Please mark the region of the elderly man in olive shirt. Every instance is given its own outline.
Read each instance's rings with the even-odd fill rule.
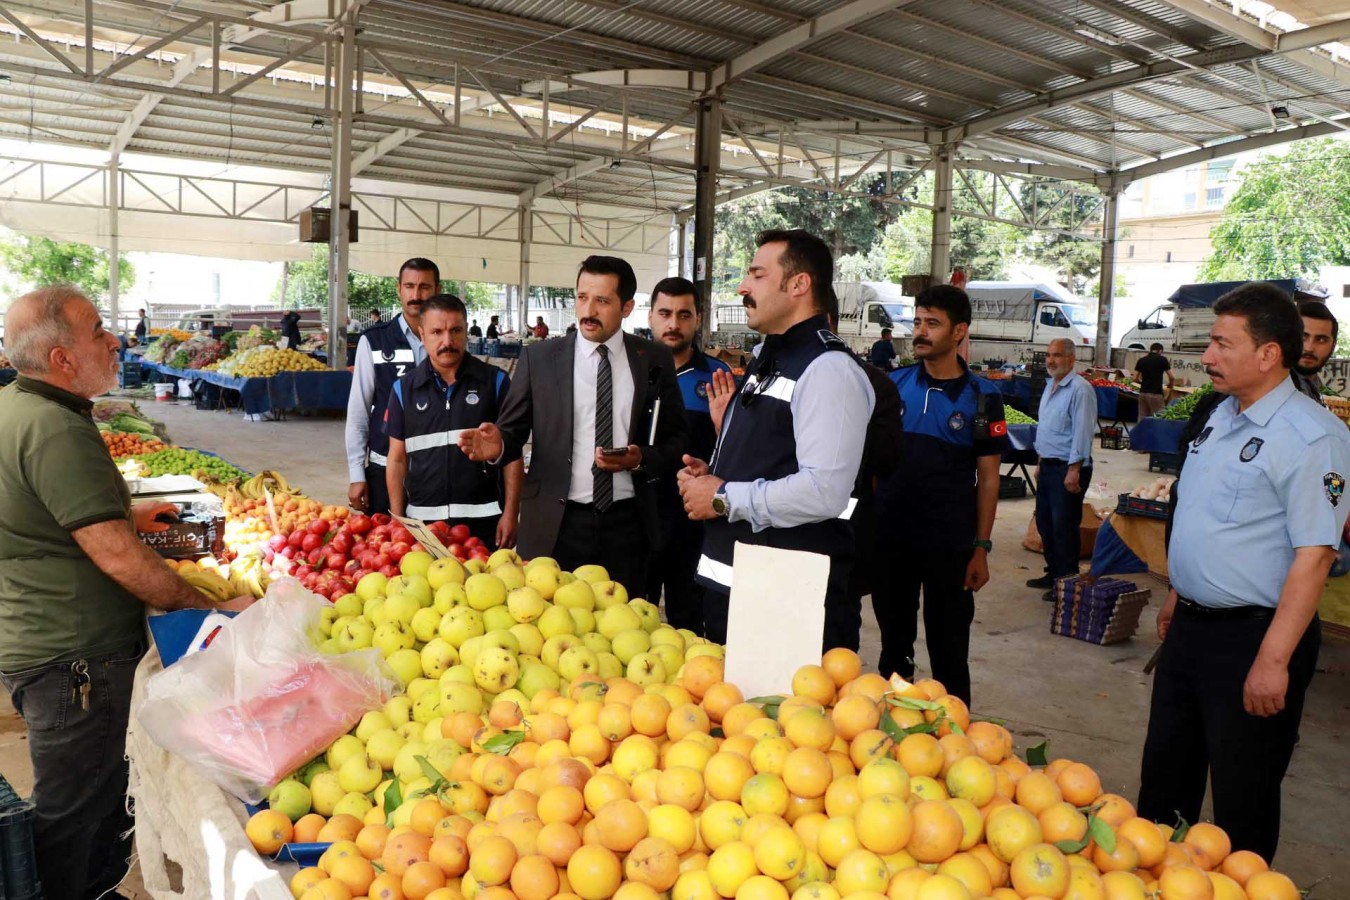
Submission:
[[[8,354],[21,375],[0,394],[0,581],[0,679],[27,726],[34,773],[35,833],[38,872],[47,898],[94,898],[112,890],[127,872],[132,822],[124,810],[128,775],[124,752],[134,669],[146,649],[144,614],[147,606],[167,610],[212,605],[137,539],[136,531],[162,530],[155,517],[175,508],[168,504],[131,504],[128,488],[106,449],[91,416],[92,399],[117,385],[119,339],[105,328],[95,307],[73,287],[50,287],[26,295],[13,302],[5,317]],[[251,597],[220,605],[227,609],[245,609]]]

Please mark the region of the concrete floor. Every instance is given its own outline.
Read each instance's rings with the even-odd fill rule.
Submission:
[[[1133,799],[1137,794],[1140,757],[1147,719],[1150,684],[1142,669],[1158,644],[1152,625],[1163,586],[1150,576],[1131,576],[1138,584],[1154,588],[1154,601],[1144,613],[1139,636],[1105,648],[1049,634],[1048,607],[1024,581],[1041,573],[1041,557],[1020,547],[1035,502],[1031,499],[1001,502],[990,560],[992,581],[979,595],[970,643],[976,713],[1006,719],[1020,750],[1048,739],[1052,757],[1064,756],[1089,763],[1100,773],[1105,788]],[[1350,823],[1339,809],[1350,796],[1346,743],[1350,736],[1350,641],[1327,634],[1306,706],[1299,744],[1285,781],[1282,840],[1276,864],[1316,899],[1350,898]],[[341,419],[295,416],[284,422],[245,423],[240,415],[197,411],[186,404],[143,402],[146,413],[165,422],[175,444],[212,450],[245,469],[277,468],[310,495],[329,503],[345,503],[346,481]],[[1124,451],[1098,451],[1095,480],[1105,483],[1105,498],[1096,505],[1114,508],[1116,495],[1150,479],[1145,456]],[[0,697],[0,770],[24,794],[32,786],[21,722]],[[877,627],[869,609],[864,611],[863,657],[873,663],[880,649]],[[927,663],[920,647],[919,665]]]

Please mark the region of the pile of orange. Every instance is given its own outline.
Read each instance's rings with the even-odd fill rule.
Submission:
[[[364,821],[336,816],[322,827],[333,842],[316,867],[299,871],[290,887],[300,900],[368,897],[383,900],[659,900],[971,900],[975,898],[1081,900],[1300,900],[1295,884],[1250,852],[1232,852],[1228,837],[1214,824],[1194,824],[1176,841],[1172,829],[1141,819],[1127,799],[1105,792],[1091,767],[1062,758],[1036,769],[1014,756],[1012,736],[1002,725],[972,719],[964,704],[932,679],[911,683],[862,672],[856,653],[832,649],[819,665],[800,668],[781,704],[746,702],[738,688],[722,680],[722,661],[710,656],[691,659],[678,683],[643,688],[625,679],[578,679],[565,696],[542,690],[526,710],[493,708],[484,718],[462,713],[444,719],[444,735],[465,747],[435,794],[413,798],[395,812],[392,828],[378,807]],[[498,754],[483,748],[493,736],[522,731],[521,742]],[[284,825],[260,821],[259,838],[275,842]]]

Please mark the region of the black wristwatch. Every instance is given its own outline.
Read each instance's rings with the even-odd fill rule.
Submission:
[[[992,552],[993,544],[991,540],[985,540],[975,539],[973,542],[973,547],[983,549],[987,552]]]
[[[711,504],[713,511],[716,515],[723,518],[727,518],[729,514],[729,505],[727,500],[725,483],[719,487],[712,499]]]

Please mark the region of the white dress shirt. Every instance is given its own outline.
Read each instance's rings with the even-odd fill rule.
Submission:
[[[366,481],[365,469],[368,459],[368,447],[371,407],[375,400],[376,379],[368,338],[363,334],[359,341],[355,359],[352,386],[350,392],[344,433],[350,483]],[[396,319],[413,352],[413,364],[410,369],[426,358],[426,351],[417,335],[400,313]]]
[[[599,363],[598,344],[578,335],[574,361],[573,396],[572,472],[568,500],[580,503],[592,503],[594,479],[592,470],[597,445],[595,435],[596,401]],[[613,438],[610,447],[625,447],[632,443],[628,432],[634,398],[634,387],[622,331],[618,331],[606,341],[612,376],[613,419]],[[617,501],[631,498],[635,495],[631,473],[624,471],[613,474],[613,499]]]

